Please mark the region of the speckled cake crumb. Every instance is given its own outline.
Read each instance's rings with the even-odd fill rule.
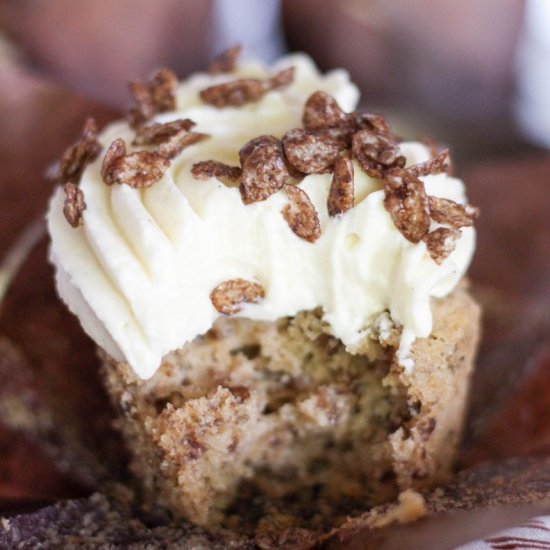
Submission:
[[[211,529],[226,528],[246,532],[291,528],[326,530],[361,510],[401,497],[400,511],[421,508],[407,489],[420,491],[449,478],[460,433],[469,380],[479,333],[479,308],[462,285],[448,297],[433,301],[434,329],[430,337],[416,340],[411,353],[416,368],[407,372],[394,361],[399,329],[382,317],[352,354],[328,332],[319,311],[309,311],[273,322],[255,321],[242,318],[220,318],[210,332],[166,357],[160,370],[146,382],[135,376],[129,366],[104,357],[104,375],[113,400],[120,411],[119,425],[133,454],[132,468],[141,485],[147,506],[168,508],[195,523]]]

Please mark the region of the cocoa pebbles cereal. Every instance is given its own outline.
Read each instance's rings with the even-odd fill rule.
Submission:
[[[64,202],[63,213],[69,224],[75,228],[82,224],[82,213],[86,208],[86,204],[84,200],[84,194],[77,184],[70,182],[65,184],[64,189],[66,197]]]
[[[384,206],[389,213],[395,226],[406,239],[414,243],[420,242],[424,236],[428,233],[430,225],[430,217],[429,202],[425,190],[423,182],[417,178],[407,174],[399,177],[395,177],[392,181],[387,183],[384,190],[385,194]]]
[[[306,192],[298,187],[293,185],[285,185],[284,190],[289,202],[282,210],[282,215],[294,233],[299,237],[309,242],[313,242],[319,238],[321,233],[320,223],[318,214],[315,208]]]
[[[416,177],[422,176],[433,175],[447,171],[450,164],[450,157],[449,150],[447,149],[429,159],[428,161],[411,166],[407,168],[407,172]]]
[[[461,235],[461,231],[453,228],[439,227],[425,236],[424,239],[426,243],[427,249],[432,259],[439,265],[454,251],[457,242]]]
[[[128,115],[130,124],[133,128],[137,128],[147,122],[158,113],[166,112],[175,110],[176,105],[175,94],[178,80],[175,73],[167,69],[159,69],[147,83],[135,82],[129,84],[130,91],[133,97],[135,104],[129,111]]]
[[[126,147],[123,139],[117,139],[111,144],[106,153],[102,164],[101,173],[103,180],[107,185],[120,184],[125,184],[135,188],[143,188],[151,186],[162,178],[170,163],[166,158],[156,152],[140,151],[128,154],[126,154]]]
[[[211,291],[210,297],[213,305],[218,312],[227,315],[233,315],[239,312],[243,303],[257,303],[265,296],[265,292],[262,286],[256,283],[239,278],[223,282]]]
[[[76,183],[80,180],[82,173],[87,165],[98,157],[102,147],[97,138],[97,126],[93,118],[88,118],[85,123],[80,138],[63,153],[61,160],[55,168],[53,175],[49,177],[54,181],[60,183],[66,183],[71,182]]]
[[[187,147],[209,137],[205,134],[189,131],[196,124],[188,119],[180,119],[162,124],[157,123],[147,127],[141,127],[137,129],[133,145],[157,146],[156,151],[165,158],[172,159]]]
[[[354,206],[354,168],[349,154],[341,154],[336,160],[330,188],[327,201],[327,207],[330,216],[335,216],[343,213],[350,209]]]
[[[352,133],[348,128],[328,128],[317,130],[294,129],[286,133],[282,140],[287,161],[294,168],[304,174],[323,173],[331,171],[338,156],[350,146]]]
[[[258,101],[268,92],[292,83],[294,70],[292,67],[281,71],[272,77],[265,80],[253,79],[242,79],[224,83],[206,88],[200,92],[201,99],[206,103],[218,108],[229,107],[238,107],[250,103]]]
[[[225,50],[215,57],[209,64],[206,71],[210,74],[228,73],[234,71],[236,67],[236,63],[242,51],[242,46],[239,43]]]
[[[246,144],[240,151],[239,155],[241,160],[242,170],[240,189],[242,200],[246,204],[264,200],[280,189],[291,177],[285,161],[282,143],[276,138],[272,136],[260,136]]]
[[[196,163],[192,166],[191,173],[195,179],[204,180],[214,177],[226,185],[232,187],[238,185],[240,181],[242,173],[241,168],[234,166],[230,166],[221,162],[209,160]]]
[[[376,133],[370,130],[364,129],[356,133],[353,138],[352,150],[354,158],[358,161],[363,171],[373,178],[382,179],[388,170],[404,168],[406,161],[405,157],[400,154],[398,145],[390,138],[382,134]]]
[[[478,209],[469,205],[465,206],[448,199],[430,196],[429,200],[431,216],[434,221],[458,229],[462,227],[468,227],[472,226],[479,213]]]

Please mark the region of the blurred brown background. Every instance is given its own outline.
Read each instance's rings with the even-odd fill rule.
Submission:
[[[281,50],[281,44],[262,44],[282,38],[273,28],[281,26],[288,49],[309,52],[322,68],[346,67],[362,89],[365,106],[387,112],[404,131],[429,133],[451,144],[461,157],[472,158],[504,153],[527,142],[518,131],[514,119],[514,104],[517,93],[516,59],[528,0],[407,0],[266,0],[260,3],[249,0],[118,0],[57,0],[46,2],[27,0],[1,0],[0,5],[0,27],[21,50],[26,65],[61,84],[97,100],[120,106],[126,102],[126,82],[141,77],[157,66],[171,66],[182,76],[203,67],[216,48],[227,46],[227,41],[234,38],[244,43],[250,53],[271,57]]]

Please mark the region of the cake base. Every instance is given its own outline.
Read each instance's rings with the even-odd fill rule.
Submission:
[[[401,332],[390,324],[388,314],[379,316],[360,345],[349,354],[340,341],[328,334],[319,311],[300,312],[297,316],[267,323],[236,318],[220,318],[208,333],[167,356],[158,372],[148,381],[139,380],[125,363],[118,363],[103,354],[103,374],[110,394],[121,415],[118,424],[132,453],[132,469],[141,486],[145,505],[165,507],[197,524],[211,529],[226,528],[243,531],[305,525],[312,529],[329,529],[351,514],[394,499],[400,491],[409,488],[424,490],[449,478],[461,431],[469,379],[479,336],[479,308],[463,286],[444,299],[432,300],[434,327],[430,337],[416,340],[412,349],[413,368],[405,371],[394,359]]]

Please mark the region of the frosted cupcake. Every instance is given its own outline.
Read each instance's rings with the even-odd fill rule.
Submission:
[[[56,172],[60,185],[47,213],[58,293],[99,347],[105,383],[120,414],[119,426],[133,455],[132,468],[149,506],[162,506],[206,528],[239,527],[246,523],[329,525],[347,514],[393,499],[404,489],[425,489],[448,478],[456,451],[479,332],[479,310],[463,280],[474,250],[476,209],[468,205],[462,181],[448,175],[448,151],[397,139],[381,116],[355,111],[359,93],[343,70],[320,74],[307,56],[291,55],[268,68],[257,62],[237,63],[235,48],[221,55],[208,69],[179,83],[169,70],[158,71],[149,82],[130,85],[136,102],[127,121],[114,122],[99,134],[90,120],[80,141],[67,151]]]

